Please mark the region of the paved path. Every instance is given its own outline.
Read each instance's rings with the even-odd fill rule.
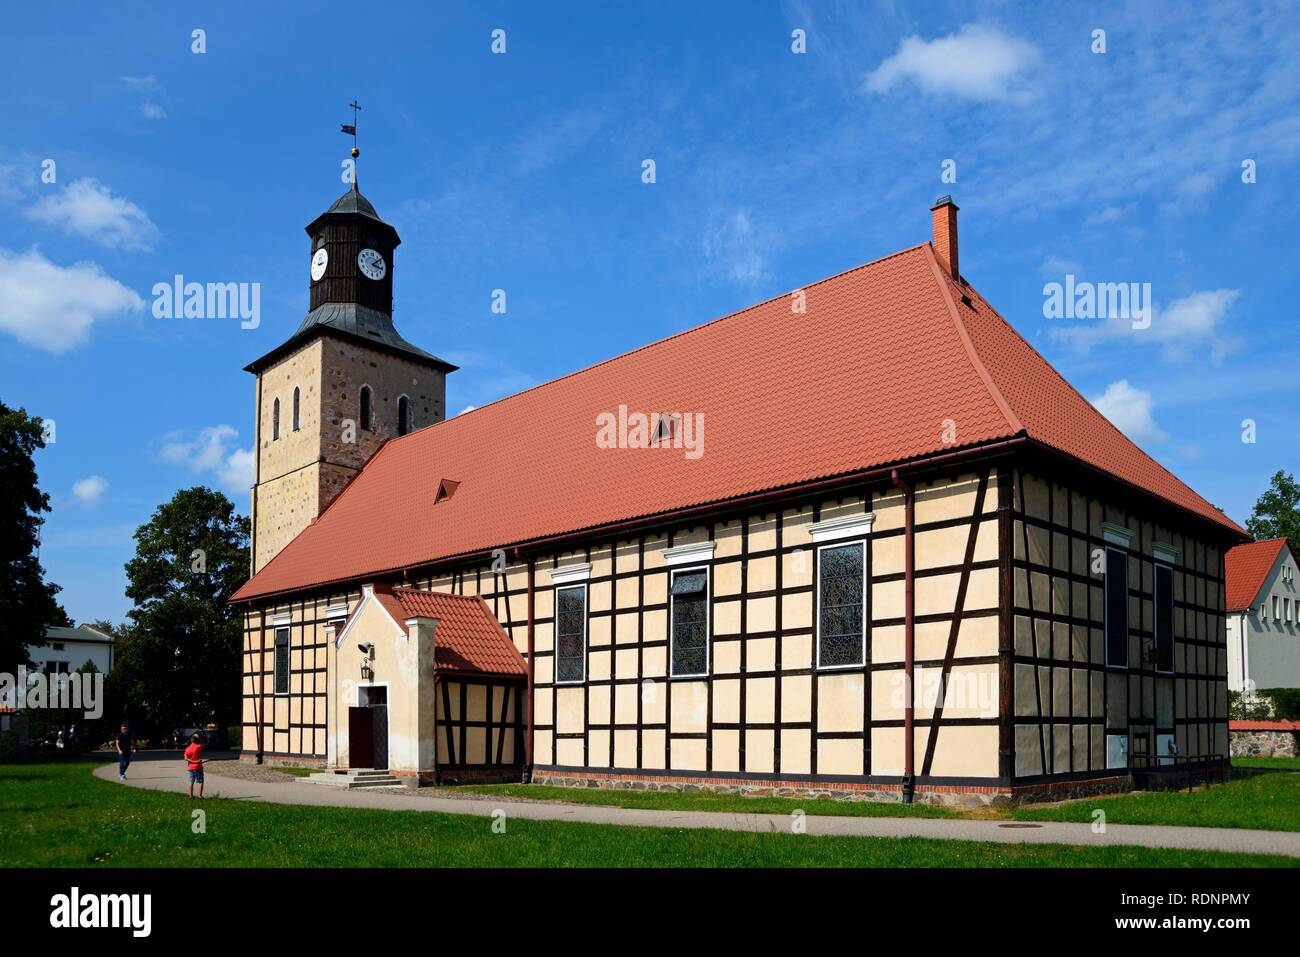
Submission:
[[[730,830],[752,832],[788,832],[792,826],[790,815],[635,809],[543,802],[438,797],[436,789],[407,790],[347,790],[305,783],[287,776],[285,782],[262,782],[220,776],[209,769],[206,794],[210,797],[299,805],[423,811],[486,816],[500,809],[514,819],[555,820],[609,825]],[[1240,829],[1110,824],[1104,834],[1093,834],[1090,823],[1038,822],[1027,828],[1024,822],[958,819],[828,816],[808,814],[804,819],[807,834],[901,838],[910,837],[1016,843],[1056,843],[1083,846],[1121,845],[1281,855],[1300,857],[1300,832],[1278,832]],[[127,786],[182,793],[188,788],[182,758],[160,758],[134,762],[128,774]],[[115,782],[117,765],[97,767],[95,775]]]

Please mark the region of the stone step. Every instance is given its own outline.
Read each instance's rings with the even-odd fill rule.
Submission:
[[[385,771],[363,770],[350,770],[346,771],[332,771],[318,772],[298,780],[303,782],[347,789],[367,787],[378,787],[401,786],[403,782]]]

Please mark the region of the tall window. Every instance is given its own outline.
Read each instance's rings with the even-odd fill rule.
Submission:
[[[398,423],[397,427],[399,436],[405,435],[410,431],[409,420],[409,399],[405,396],[401,396],[398,401],[398,409],[397,413]]]
[[[370,387],[364,385],[360,391],[360,404],[359,413],[360,427],[365,430],[370,430],[372,427],[372,393]]]
[[[287,694],[289,690],[289,631],[288,627],[275,629],[274,648],[274,694]]]
[[[708,569],[696,568],[672,572],[670,592],[671,614],[671,654],[670,675],[675,676],[705,676],[708,672]]]
[[[864,596],[865,545],[861,542],[823,547],[818,552],[818,574],[817,665],[822,668],[861,666],[865,659],[865,619]]]
[[[586,585],[575,585],[556,589],[555,644],[555,679],[557,683],[581,682],[585,680],[586,646]]]
[[[280,401],[277,397],[273,403],[273,409],[272,436],[273,440],[277,440],[280,436]]]
[[[1169,565],[1157,562],[1155,566],[1154,595],[1155,610],[1154,663],[1156,670],[1171,673],[1174,669],[1174,615],[1173,570]]]
[[[300,427],[300,391],[299,387],[295,387],[293,394],[292,419],[292,425],[293,431],[299,431]]]
[[[1128,599],[1128,562],[1127,551],[1107,547],[1105,573],[1105,616],[1106,662],[1108,666],[1128,667],[1129,604]]]

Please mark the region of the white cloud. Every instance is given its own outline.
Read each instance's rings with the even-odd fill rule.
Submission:
[[[91,178],[76,179],[59,193],[44,196],[23,213],[26,218],[58,227],[66,233],[84,237],[107,247],[131,250],[149,250],[159,236],[157,228],[142,209],[130,201],[113,195],[111,190]]]
[[[753,286],[769,275],[768,258],[776,243],[772,234],[756,225],[748,208],[738,208],[714,214],[713,220],[703,231],[701,242],[706,263],[716,272],[741,285]]]
[[[64,267],[50,262],[37,250],[19,253],[0,248],[0,329],[13,335],[21,342],[55,353],[61,353],[84,342],[93,323],[106,317],[142,309],[144,302],[135,292],[108,276],[95,263],[83,262]]]
[[[98,504],[109,488],[109,484],[103,477],[96,475],[91,475],[74,483],[72,487],[72,493],[78,504],[88,509]]]
[[[972,100],[1022,102],[1033,98],[1039,92],[1030,85],[1026,75],[1041,61],[1040,51],[1033,43],[1008,35],[993,27],[968,23],[956,33],[929,41],[914,35],[904,38],[895,53],[883,61],[866,79],[865,87],[868,92],[886,92],[901,82],[910,81],[930,94],[948,94]]]
[[[1110,384],[1101,395],[1090,400],[1096,409],[1136,443],[1165,441],[1166,435],[1157,427],[1153,414],[1154,401],[1151,393],[1133,387],[1127,380],[1122,379]]]
[[[122,81],[127,88],[142,98],[140,110],[142,115],[149,119],[165,119],[167,115],[164,109],[158,101],[166,98],[160,83],[153,75],[141,77],[121,77]]]
[[[1075,319],[1053,320],[1067,325],[1053,327],[1048,333],[1053,340],[1070,344],[1083,354],[1103,342],[1122,339],[1131,344],[1149,343],[1159,345],[1163,359],[1174,361],[1187,359],[1198,351],[1208,348],[1211,359],[1217,362],[1239,350],[1243,343],[1240,338],[1227,335],[1223,331],[1228,311],[1241,295],[1237,288],[1193,292],[1162,307],[1153,307],[1149,328],[1134,328],[1133,321],[1126,319]]]
[[[1085,227],[1118,223],[1136,209],[1135,202],[1122,205],[1106,205],[1102,209],[1087,216],[1084,223]]]
[[[183,430],[169,433],[158,451],[158,458],[164,462],[182,467],[195,474],[211,473],[225,489],[245,492],[253,485],[254,461],[252,449],[237,448],[238,431],[226,423],[201,429],[196,433]]]
[[[1215,178],[1208,173],[1202,172],[1187,176],[1174,187],[1175,198],[1162,204],[1161,211],[1167,214],[1176,214],[1200,207],[1215,185]]]

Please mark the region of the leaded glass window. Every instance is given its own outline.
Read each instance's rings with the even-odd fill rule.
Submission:
[[[1156,671],[1172,672],[1174,668],[1174,616],[1173,571],[1169,565],[1157,563],[1155,567],[1154,592],[1155,615],[1154,654]]]
[[[706,675],[708,668],[708,616],[707,569],[695,569],[673,573],[670,591],[672,613],[671,672],[673,676]]]
[[[556,637],[555,670],[556,682],[580,682],[585,680],[586,606],[586,590],[584,585],[556,589]]]
[[[1105,618],[1106,664],[1110,666],[1128,667],[1129,631],[1128,559],[1126,551],[1107,547],[1105,569]]]
[[[864,664],[864,544],[859,543],[822,548],[819,552],[818,631],[818,667],[843,667]]]
[[[275,630],[274,647],[274,694],[286,694],[290,691],[289,682],[289,628],[279,628]]]

